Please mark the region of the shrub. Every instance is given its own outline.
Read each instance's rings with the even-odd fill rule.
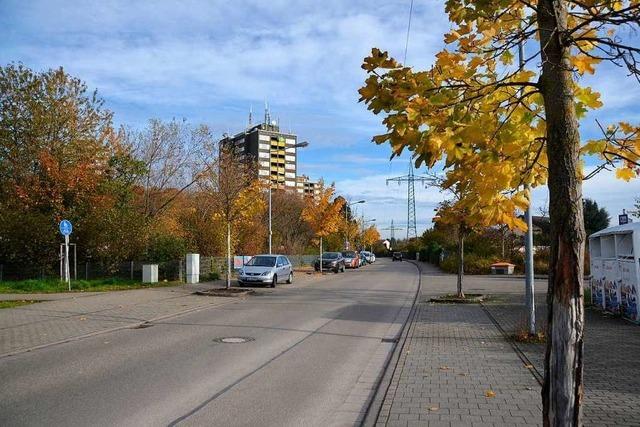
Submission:
[[[482,257],[474,254],[465,255],[464,264],[464,274],[490,274],[490,265],[498,260],[495,258]],[[440,265],[443,270],[450,273],[457,273],[458,264],[457,255],[455,254],[451,254],[444,259]]]

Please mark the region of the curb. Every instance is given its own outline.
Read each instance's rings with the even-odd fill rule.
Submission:
[[[422,279],[422,271],[421,267],[418,263],[411,260],[406,260],[417,268],[418,272],[418,286],[409,312],[398,332],[392,337],[385,337],[382,342],[392,342],[393,346],[384,363],[383,369],[376,382],[373,393],[370,397],[366,408],[364,417],[359,425],[369,427],[375,425],[377,421],[393,377],[396,371],[400,357],[405,346],[410,328],[406,327],[413,322],[416,312],[416,303],[421,293]]]
[[[529,369],[532,375],[541,387],[543,384],[543,375],[539,372],[537,368],[526,355],[523,350],[519,347],[517,343],[504,329],[486,306],[482,301],[480,304],[483,310],[505,339],[509,343],[516,354],[526,366],[532,366]]]

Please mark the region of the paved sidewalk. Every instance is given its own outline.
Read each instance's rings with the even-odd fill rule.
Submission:
[[[451,305],[420,303],[409,331],[408,340],[399,359],[399,364],[388,391],[377,425],[402,426],[422,425],[427,426],[445,426],[540,425],[541,413],[538,383],[502,336],[480,305]]]
[[[586,426],[640,426],[640,327],[624,320],[588,308],[585,312],[585,360],[584,375],[585,379],[584,422]],[[523,327],[525,312],[522,306],[521,298],[511,295],[486,304],[487,309],[509,335]],[[544,344],[528,344],[516,343],[542,376],[544,372]],[[537,305],[538,331],[545,327],[546,312],[545,295],[537,294]]]
[[[524,362],[504,334],[511,335],[526,326],[523,306],[524,283],[522,278],[471,276],[465,277],[465,292],[484,293],[495,297],[492,301],[483,305],[436,304],[428,302],[431,296],[455,292],[455,276],[443,273],[428,264],[423,264],[422,295],[407,334],[407,338],[383,402],[376,425],[401,426],[474,426],[541,425],[541,408],[540,385],[535,375],[543,374],[544,344],[517,344],[524,355]],[[640,425],[640,362],[640,327],[588,309],[586,315],[584,423],[589,426]],[[546,315],[545,304],[546,282],[536,280],[538,329],[544,329]]]
[[[123,291],[49,294],[0,294],[0,300],[21,299],[48,299],[48,301],[7,309],[0,310],[0,358],[37,348],[122,328],[132,327],[147,322],[236,301],[236,298],[194,296],[193,291],[223,286],[222,282],[211,282],[202,284],[140,289]],[[313,276],[300,274],[297,278],[295,284],[287,287],[299,287],[318,279]]]

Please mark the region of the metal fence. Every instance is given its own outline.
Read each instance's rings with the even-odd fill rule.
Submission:
[[[179,260],[160,262],[152,262],[130,261],[112,264],[82,259],[75,261],[70,256],[70,274],[72,280],[87,280],[111,278],[127,279],[133,281],[142,281],[142,265],[147,264],[158,264],[158,280],[183,281],[186,273],[186,261],[184,257]],[[63,274],[63,267],[59,260],[53,264],[35,265],[27,265],[4,263],[0,262],[0,281],[35,280],[60,279]],[[223,277],[226,272],[226,257],[206,257],[200,256],[200,280],[205,281]],[[287,255],[294,267],[302,267],[312,265],[317,255]]]

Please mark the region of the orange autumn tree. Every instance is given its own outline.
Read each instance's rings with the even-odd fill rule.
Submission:
[[[363,231],[361,239],[363,246],[371,246],[375,243],[379,241],[381,238],[380,234],[375,225],[371,225],[373,226],[368,227]]]
[[[583,259],[585,235],[582,214],[582,180],[593,175],[584,173],[582,154],[598,155],[604,162],[594,169],[616,168],[618,177],[629,180],[639,173],[640,144],[637,126],[625,122],[602,127],[603,137],[582,143],[577,124],[589,109],[599,108],[602,104],[597,93],[579,85],[578,77],[595,73],[597,63],[608,61],[625,68],[637,78],[639,49],[626,41],[621,28],[639,29],[640,5],[639,1],[577,1],[565,0],[511,1],[449,0],[444,4],[453,28],[443,37],[449,46],[437,54],[434,66],[427,71],[415,71],[399,63],[384,52],[374,49],[362,66],[370,74],[359,94],[375,114],[384,112],[388,132],[374,138],[377,143],[389,143],[395,155],[406,149],[412,151],[417,165],[433,166],[441,160],[447,170],[445,186],[463,185],[466,193],[456,204],[480,225],[503,224],[522,229],[525,225],[514,216],[516,209],[528,205],[528,188],[547,183],[550,195],[551,245],[548,304],[548,334],[543,392],[544,425],[572,426],[581,424],[584,310],[583,303]],[[518,46],[522,46],[522,57],[518,64],[512,64]]]
[[[143,172],[143,168],[122,144],[119,134],[113,129],[111,112],[105,108],[104,101],[81,80],[70,75],[61,68],[37,72],[21,64],[11,64],[0,67],[0,219],[0,263],[19,265],[25,271],[32,267],[51,268],[57,260],[60,240],[56,224],[65,217],[75,224],[71,242],[78,243],[79,257],[92,256],[93,260],[118,262],[131,256],[138,241],[140,224],[134,211],[132,194],[135,177]]]
[[[307,197],[307,202],[302,212],[302,217],[309,225],[312,230],[315,237],[319,239],[320,269],[322,273],[322,264],[323,238],[338,231],[341,223],[343,219],[341,214],[343,206],[345,202],[343,198],[334,198],[335,189],[333,186],[327,187],[321,182],[318,194],[312,197]]]

